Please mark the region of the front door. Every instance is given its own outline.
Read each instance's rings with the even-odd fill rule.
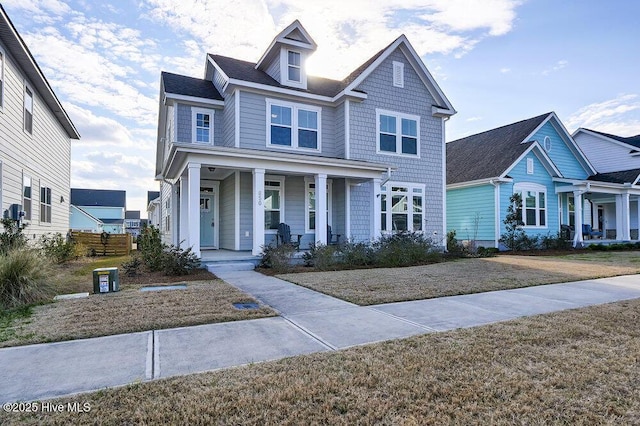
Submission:
[[[215,240],[216,230],[215,216],[214,195],[212,192],[202,192],[200,196],[200,244],[201,248],[218,248]]]

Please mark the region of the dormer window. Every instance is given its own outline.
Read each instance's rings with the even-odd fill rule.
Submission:
[[[287,56],[288,60],[287,66],[288,64],[288,80],[294,82],[301,83],[301,56],[300,52],[293,51],[289,51]]]

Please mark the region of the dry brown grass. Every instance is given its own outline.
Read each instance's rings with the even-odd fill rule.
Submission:
[[[640,252],[587,252],[579,254],[560,256],[499,256],[491,258],[462,259],[456,261],[404,268],[359,269],[359,270],[302,273],[278,275],[278,277],[315,290],[361,305],[367,305],[447,296],[516,288],[544,284],[640,273]]]
[[[32,315],[12,320],[9,325],[1,324],[0,333],[0,347],[85,338],[133,332],[275,316],[275,311],[265,305],[255,310],[236,310],[232,304],[239,302],[256,302],[249,295],[226,283],[204,269],[187,276],[168,277],[158,273],[143,273],[135,277],[120,276],[120,293],[93,294],[92,270],[99,267],[118,266],[130,257],[84,259],[58,268],[57,285],[58,293],[79,292],[90,292],[89,298],[61,300],[48,304],[34,307]],[[187,283],[187,289],[150,292],[139,292],[140,287],[156,284],[169,285],[177,282]]]
[[[1,424],[273,424],[496,424],[500,425],[523,424],[539,425],[556,424],[640,424],[640,330],[637,326],[640,316],[640,299],[528,318],[476,328],[429,335],[360,347],[334,353],[323,353],[216,372],[139,384],[58,400],[61,404],[73,401],[91,404],[90,414],[43,414],[25,416],[0,414]]]

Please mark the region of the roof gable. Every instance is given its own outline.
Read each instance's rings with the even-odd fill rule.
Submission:
[[[272,41],[267,49],[255,65],[256,69],[266,70],[266,68],[276,55],[279,55],[279,52],[282,46],[289,46],[298,49],[306,50],[311,52],[317,50],[317,45],[306,30],[297,19],[278,34]]]
[[[579,128],[574,134],[574,138],[579,132],[588,133],[601,138],[602,139],[620,143],[627,145],[634,151],[638,148],[640,148],[640,135],[637,135],[629,137],[622,137],[606,133],[584,128]]]
[[[75,126],[61,104],[39,66],[36,62],[30,51],[0,3],[0,38],[17,63],[33,84],[36,90],[42,97],[47,106],[71,139],[79,139],[80,136]]]

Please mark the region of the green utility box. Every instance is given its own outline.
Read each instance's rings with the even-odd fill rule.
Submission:
[[[93,270],[93,290],[94,294],[102,293],[115,292],[119,291],[119,286],[118,267],[110,267],[108,268],[98,268]]]

